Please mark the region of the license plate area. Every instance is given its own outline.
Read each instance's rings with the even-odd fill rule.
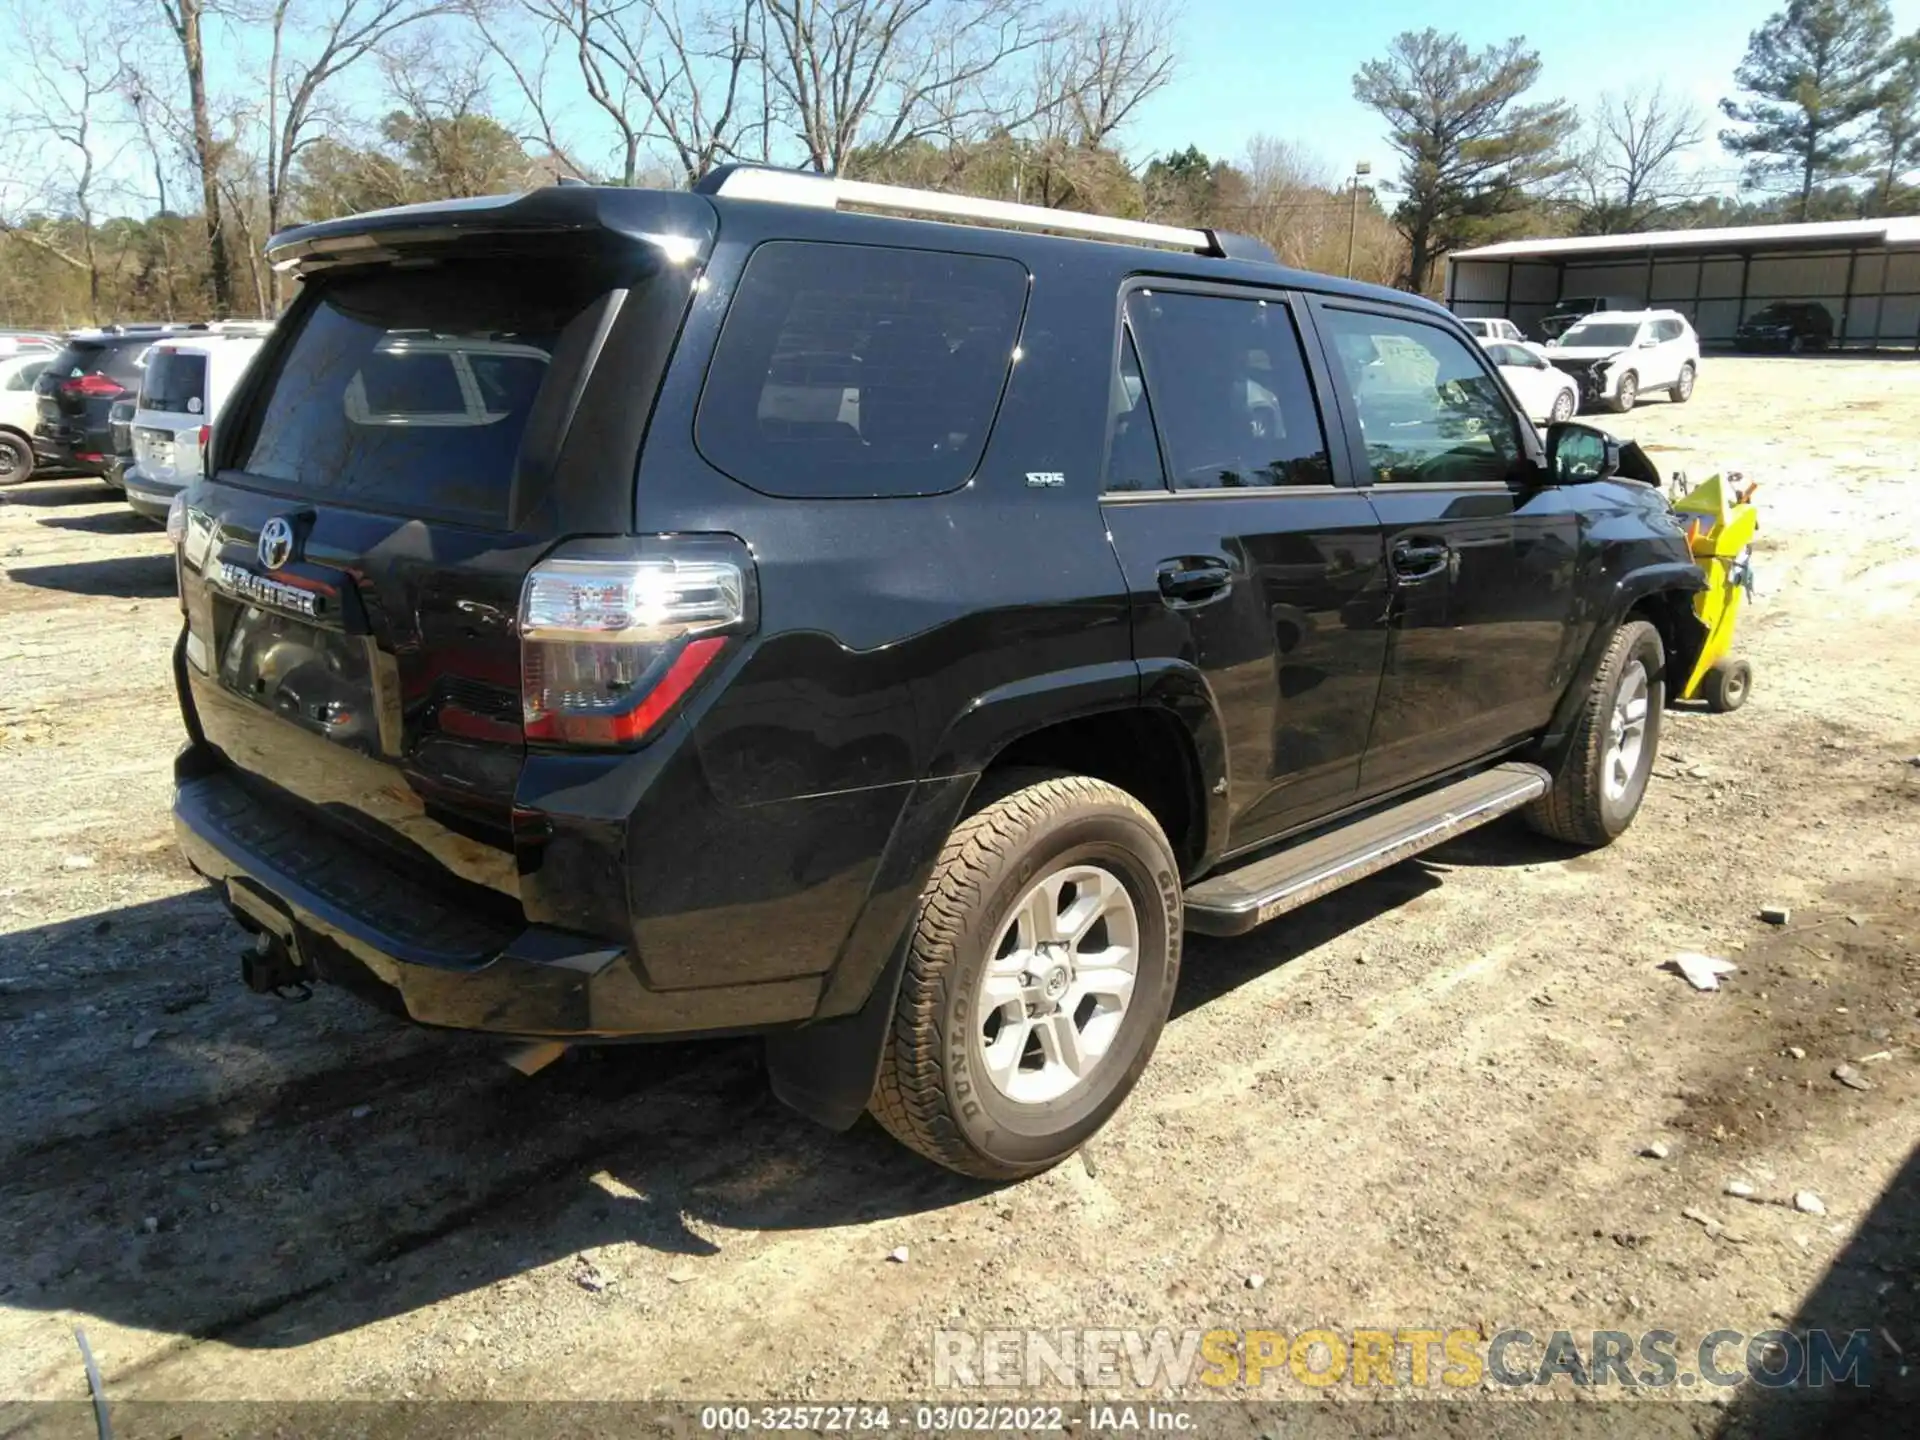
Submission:
[[[159,469],[172,470],[176,465],[175,440],[170,432],[139,426],[135,431],[135,447],[137,457],[142,465]]]
[[[355,636],[215,593],[213,597],[217,635],[221,636],[217,675],[223,687],[313,735],[369,753],[378,751],[380,730],[366,636]]]

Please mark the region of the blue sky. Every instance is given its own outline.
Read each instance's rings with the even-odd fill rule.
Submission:
[[[1541,97],[1562,96],[1586,108],[1603,92],[1659,80],[1694,99],[1708,116],[1710,137],[1718,131],[1717,99],[1729,93],[1749,36],[1784,0],[1672,0],[1626,7],[1561,0],[1524,4],[1463,0],[1450,6],[1399,0],[1330,0],[1308,6],[1257,0],[1187,0],[1179,30],[1181,70],[1176,82],[1144,107],[1126,140],[1136,156],[1195,144],[1211,156],[1234,158],[1258,132],[1302,142],[1343,175],[1356,160],[1371,160],[1377,177],[1396,168],[1377,116],[1352,99],[1351,78],[1366,60],[1379,56],[1395,33],[1429,27],[1457,33],[1476,47],[1522,34],[1542,58]],[[1892,0],[1897,34],[1920,29],[1920,0]],[[1728,159],[1711,137],[1696,161],[1710,171],[1730,170]]]

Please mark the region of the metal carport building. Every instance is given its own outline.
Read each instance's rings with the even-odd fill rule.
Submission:
[[[1611,294],[1687,314],[1704,344],[1731,345],[1739,321],[1772,300],[1811,301],[1825,305],[1834,318],[1835,345],[1867,349],[1920,347],[1920,216],[1869,220],[1651,232],[1642,234],[1513,241],[1452,253],[1447,260],[1445,298],[1449,307],[1462,316],[1507,316],[1532,336],[1562,296]]]

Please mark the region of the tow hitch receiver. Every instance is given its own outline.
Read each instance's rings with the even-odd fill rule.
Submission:
[[[312,992],[311,982],[303,973],[303,968],[284,942],[267,931],[256,932],[250,947],[241,957],[242,980],[250,991],[296,1002],[309,999]]]

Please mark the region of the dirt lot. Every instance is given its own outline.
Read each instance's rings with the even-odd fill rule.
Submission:
[[[865,1125],[846,1137],[818,1132],[771,1101],[745,1043],[578,1053],[530,1081],[509,1073],[485,1043],[407,1030],[335,993],[292,1007],[239,988],[236,933],[172,851],[165,808],[178,729],[165,662],[177,621],[164,540],[94,483],[40,482],[0,495],[0,1020],[8,1044],[0,1119],[0,1400],[85,1396],[72,1326],[84,1325],[114,1396],[158,1398],[478,1397],[905,1398],[929,1393],[935,1329],[1364,1326],[1552,1330],[1872,1328],[1884,1393],[1920,1356],[1920,611],[1920,363],[1714,359],[1687,407],[1654,402],[1612,424],[1694,475],[1729,465],[1762,480],[1761,600],[1743,635],[1758,676],[1752,704],[1732,717],[1677,710],[1640,824],[1609,851],[1573,857],[1503,823],[1234,942],[1191,942],[1176,1016],[1139,1091],[1087,1157],[1023,1185],[988,1189],[935,1172]],[[1729,956],[1741,967],[1718,994],[1697,994],[1660,964],[1684,949]],[[1663,1411],[1691,1434],[1729,1413],[1696,1403]],[[1502,1433],[1495,1402],[1463,1406],[1472,1434]],[[1758,923],[1763,903],[1792,907],[1784,929]],[[1846,1060],[1872,1088],[1846,1089],[1830,1073]],[[1815,1190],[1824,1216],[1776,1202]]]

